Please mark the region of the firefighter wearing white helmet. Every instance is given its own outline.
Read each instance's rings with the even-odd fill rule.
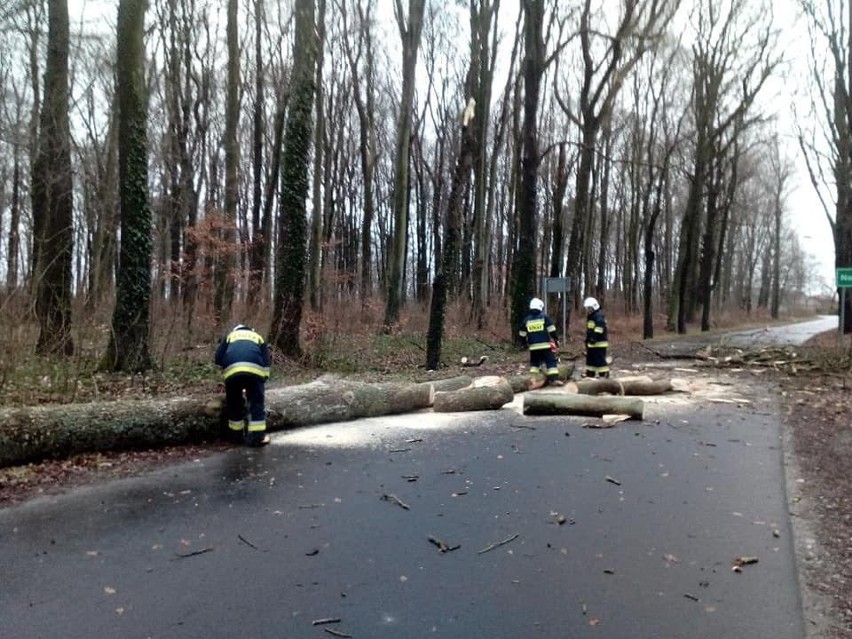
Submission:
[[[583,306],[587,313],[585,345],[586,349],[586,362],[584,376],[592,378],[596,377],[609,378],[610,370],[607,356],[608,342],[608,332],[605,318],[598,301],[593,297],[588,297],[583,301]]]
[[[226,394],[226,415],[228,423],[228,435],[235,441],[244,441],[251,446],[263,446],[269,443],[270,439],[266,431],[265,394],[264,390],[265,382],[269,378],[270,360],[269,349],[262,336],[246,325],[238,324],[220,341],[215,356],[215,363],[222,368]],[[249,416],[247,428],[245,422],[245,406],[248,402]]]
[[[529,304],[530,313],[523,320],[519,332],[520,336],[525,339],[530,355],[530,372],[536,374],[544,372],[546,377],[546,384],[560,386],[564,384],[559,379],[559,374],[556,353],[558,345],[556,326],[549,316],[544,313],[544,302],[538,298],[533,298]]]

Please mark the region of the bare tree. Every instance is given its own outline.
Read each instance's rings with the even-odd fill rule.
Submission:
[[[402,43],[402,85],[396,134],[393,197],[394,225],[384,324],[387,332],[397,323],[404,296],[404,271],[408,231],[410,137],[411,133],[417,59],[423,24],[425,0],[409,0],[408,13],[406,17],[401,0],[394,0],[394,12]]]
[[[822,155],[811,132],[801,131],[799,135],[800,146],[806,159],[812,183],[822,202],[825,214],[832,231],[835,247],[835,267],[842,268],[852,266],[852,11],[845,0],[827,0],[821,3],[810,0],[798,0],[808,20],[813,52],[812,72],[817,95],[813,99],[813,110],[823,117],[822,138],[829,150],[825,162],[821,161]],[[845,295],[846,304],[840,316],[844,320],[843,333],[852,333],[852,295]],[[833,212],[823,198],[823,190],[826,186],[835,192]]]
[[[602,33],[593,26],[592,0],[584,0],[579,32],[582,58],[582,79],[577,107],[560,98],[560,104],[567,115],[580,129],[580,155],[577,173],[574,213],[567,254],[567,273],[575,282],[575,299],[579,296],[583,246],[588,245],[585,236],[591,204],[590,196],[592,174],[598,135],[603,125],[609,118],[616,100],[626,79],[642,56],[657,43],[678,8],[679,0],[622,0],[615,29],[611,34]],[[591,279],[593,274],[586,272],[584,279],[586,291],[592,292]],[[603,52],[596,53],[597,39],[603,41]],[[593,291],[599,296],[603,296],[604,290]]]
[[[72,354],[74,349],[71,330],[72,267],[73,245],[73,186],[70,145],[68,60],[69,52],[69,21],[67,0],[51,0],[48,5],[48,50],[44,80],[44,100],[40,114],[39,143],[33,174],[32,196],[35,238],[34,252],[35,258],[33,274],[36,291],[36,312],[39,320],[40,330],[36,351],[41,354]]]
[[[689,194],[684,214],[673,293],[670,299],[669,324],[683,334],[699,302],[709,307],[712,290],[711,276],[717,259],[716,216],[705,216],[709,188],[715,157],[727,155],[739,134],[761,118],[750,113],[753,102],[780,60],[774,49],[775,35],[770,13],[757,12],[744,0],[736,0],[723,9],[711,3],[697,5],[696,41],[693,45],[693,112],[696,128]],[[704,251],[700,252],[703,225]],[[705,269],[699,272],[702,261]]]
[[[228,52],[224,141],[225,153],[225,181],[223,219],[223,246],[220,267],[216,272],[215,318],[220,328],[226,324],[230,317],[235,289],[235,253],[238,249],[236,245],[236,225],[239,185],[240,147],[238,137],[241,81],[240,76],[240,51],[238,27],[238,0],[227,0],[227,48]]]

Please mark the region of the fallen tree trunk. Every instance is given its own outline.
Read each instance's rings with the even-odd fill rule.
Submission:
[[[637,399],[618,397],[604,397],[558,393],[534,393],[525,395],[523,412],[527,415],[563,415],[602,416],[608,414],[625,414],[634,419],[643,419],[644,404],[641,399]]]
[[[576,382],[579,395],[595,395],[604,394],[637,396],[658,395],[672,390],[671,380],[629,380],[607,379],[585,379]]]
[[[0,467],[81,453],[137,448],[149,448],[212,439],[219,436],[221,427],[222,399],[181,398],[164,400],[129,400],[67,405],[51,405],[0,409]],[[293,427],[407,412],[430,407],[435,398],[431,384],[372,384],[334,380],[319,380],[308,384],[268,389],[266,394],[267,426],[270,431]]]
[[[505,404],[510,403],[514,397],[514,392],[509,382],[504,377],[484,377],[477,379],[468,387],[453,391],[439,392],[435,394],[433,408],[435,412],[454,412],[488,410],[494,410],[502,408]]]
[[[513,375],[506,378],[516,394],[543,387],[545,382],[545,376],[540,374],[525,374],[521,375]],[[561,364],[558,367],[560,381],[567,381],[573,374],[575,367],[573,363]]]

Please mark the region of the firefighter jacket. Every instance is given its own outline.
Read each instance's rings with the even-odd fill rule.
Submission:
[[[608,348],[608,332],[605,318],[600,308],[588,314],[586,325],[586,338],[585,340],[587,348]]]
[[[523,321],[519,332],[520,336],[525,338],[527,342],[529,350],[551,349],[551,341],[556,341],[556,326],[549,316],[539,311],[532,311]]]
[[[226,381],[231,376],[239,373],[256,375],[265,379],[269,377],[270,357],[268,346],[261,335],[248,327],[240,326],[220,341],[215,356],[215,363],[223,368],[223,376]]]

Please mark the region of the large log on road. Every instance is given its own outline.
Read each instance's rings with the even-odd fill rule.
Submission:
[[[640,399],[617,397],[606,397],[569,394],[557,392],[552,393],[540,392],[525,394],[523,412],[528,415],[564,415],[599,416],[610,414],[622,414],[627,415],[634,419],[643,419],[644,402]]]
[[[149,448],[216,438],[221,428],[222,399],[181,398],[162,400],[128,400],[66,405],[50,405],[0,409],[0,467],[87,452],[139,448]],[[274,431],[290,427],[324,423],[413,411],[431,406],[435,396],[431,385],[390,383],[372,384],[334,380],[319,380],[309,384],[267,389],[268,430]]]
[[[499,409],[514,400],[514,392],[509,382],[504,377],[484,377],[474,380],[472,385],[458,390],[439,392],[435,394],[433,408],[435,412],[451,412],[493,410]]]

